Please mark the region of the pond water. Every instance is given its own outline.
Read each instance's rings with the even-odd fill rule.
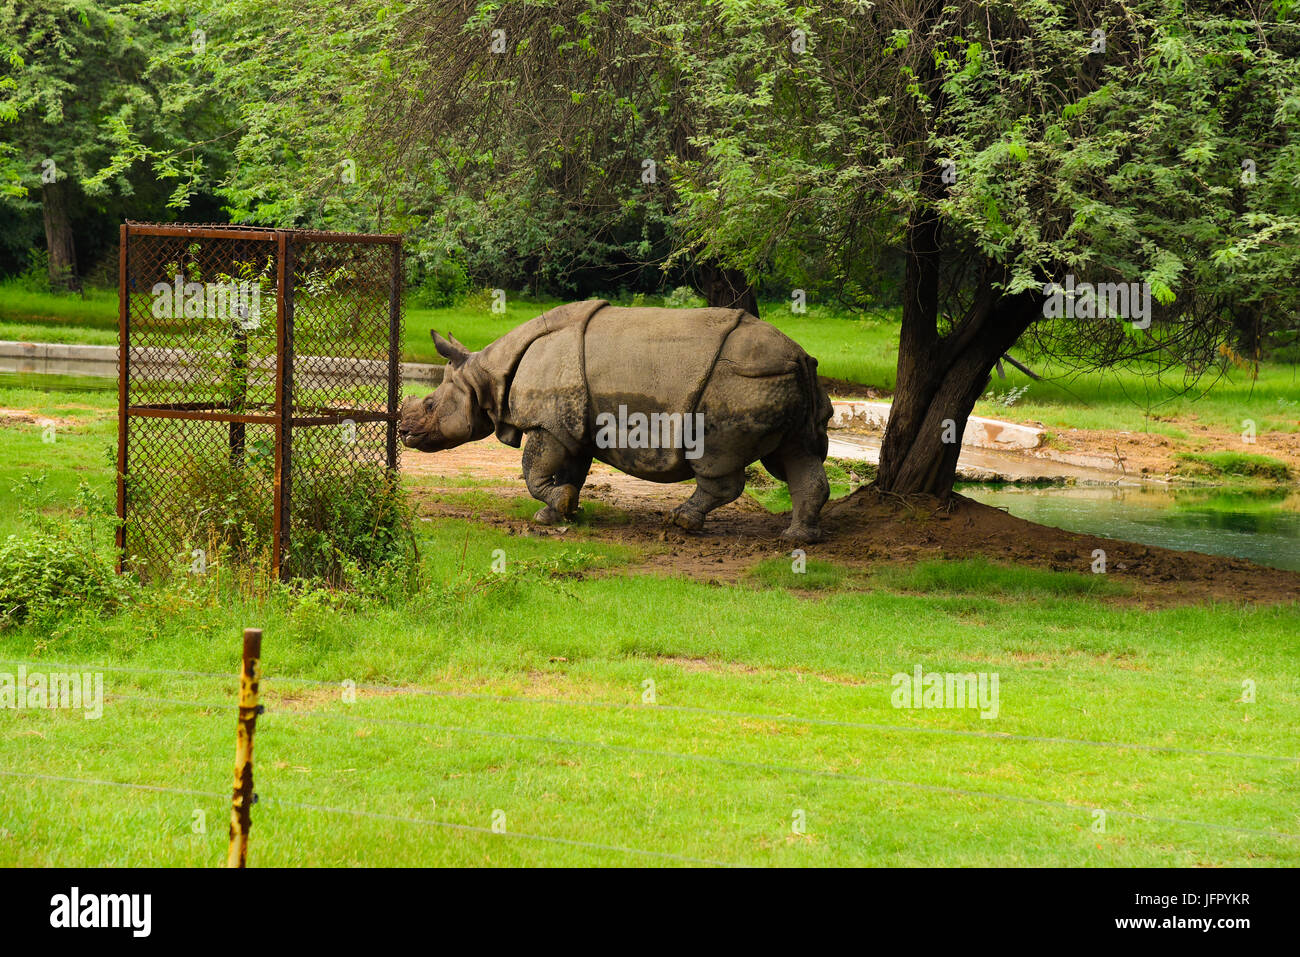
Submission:
[[[958,490],[968,498],[1005,509],[1011,514],[1030,521],[1067,530],[1168,548],[1240,557],[1271,567],[1300,570],[1300,489],[1246,491],[1218,489],[1176,489],[1145,487],[1073,487],[1029,488],[962,485]]]

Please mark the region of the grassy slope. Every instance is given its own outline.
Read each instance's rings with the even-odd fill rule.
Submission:
[[[462,601],[441,588],[360,614],[276,598],[246,598],[211,581],[188,596],[164,592],[119,617],[90,614],[0,634],[0,670],[14,671],[14,659],[235,674],[240,627],[263,626],[269,709],[259,725],[253,864],[670,864],[674,860],[489,833],[494,809],[504,811],[508,831],[736,864],[984,864],[1167,865],[1300,863],[1293,730],[1300,716],[1300,678],[1294,643],[1300,608],[1196,607],[1152,612],[1105,603],[1090,578],[1003,570],[976,563],[884,570],[864,583],[817,566],[818,598],[782,587],[805,582],[766,565],[751,587],[713,587],[685,580],[617,574],[558,580],[531,573],[490,574],[493,549],[504,548],[510,567],[561,554],[594,566],[618,565],[626,553],[584,540],[519,539],[467,523],[422,524],[422,552],[433,583],[480,582]],[[0,864],[216,864],[223,858],[233,732],[234,678],[108,672],[106,715],[97,722],[64,712],[0,712]],[[31,424],[0,429],[0,500],[8,532],[21,526],[9,481],[39,468],[63,501],[81,477],[106,490],[111,472],[100,451],[111,438],[111,396],[54,397],[0,391],[0,403],[78,419],[49,446]],[[969,711],[892,709],[890,676],[920,664],[927,670],[998,672],[1002,715],[990,722]],[[444,695],[362,693],[354,705],[340,701],[340,681],[445,691]],[[199,794],[162,793],[35,779],[30,774],[167,786]],[[1093,746],[1042,738],[1126,742],[1225,755]],[[1258,702],[1239,703],[1244,678],[1256,681]],[[1093,833],[1093,807],[1109,810],[1106,833]],[[645,680],[655,681],[656,706],[641,703]],[[790,832],[795,811],[806,813],[807,834]],[[196,809],[206,814],[206,834],[191,833]]]

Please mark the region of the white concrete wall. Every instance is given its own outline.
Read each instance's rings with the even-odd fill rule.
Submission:
[[[0,359],[11,360],[3,364],[19,372],[38,372],[41,364],[49,362],[86,364],[84,374],[96,375],[96,366],[104,367],[98,374],[115,376],[119,353],[118,346],[106,346],[0,341]],[[188,350],[164,349],[133,350],[133,360],[137,366],[160,372],[171,366],[182,365],[192,358]],[[297,361],[318,375],[331,375],[336,364],[340,372],[351,373],[359,366],[374,365],[379,373],[384,371],[386,363],[371,361],[361,363],[327,357],[297,356]],[[401,363],[403,381],[434,384],[441,382],[443,366],[423,363]],[[252,368],[272,370],[275,364],[264,359],[253,359]]]

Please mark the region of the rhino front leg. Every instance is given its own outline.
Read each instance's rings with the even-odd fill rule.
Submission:
[[[696,475],[696,489],[690,498],[671,512],[668,518],[669,522],[689,531],[696,531],[702,528],[707,513],[737,499],[744,490],[745,474],[743,470],[719,476]]]
[[[533,520],[539,524],[553,525],[573,516],[577,509],[579,493],[591,463],[591,458],[581,459],[570,454],[563,444],[542,429],[528,432],[522,458],[523,473],[528,490],[534,498],[544,503],[544,507],[534,514]]]

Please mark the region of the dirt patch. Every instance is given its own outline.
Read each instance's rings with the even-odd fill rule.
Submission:
[[[40,415],[30,410],[0,408],[0,427],[11,427],[19,425],[35,425],[41,427],[53,425],[57,428],[62,429],[72,424],[72,420],[63,418]]]
[[[1287,464],[1293,475],[1300,475],[1300,433],[1265,432],[1258,435],[1254,443],[1244,443],[1240,433],[1231,433],[1183,421],[1174,424],[1187,434],[1185,439],[1147,432],[1118,432],[1103,430],[1075,429],[1052,430],[1052,446],[1055,451],[1077,455],[1096,456],[1122,465],[1123,472],[1133,476],[1175,478],[1186,469],[1177,457],[1179,453],[1232,451],[1272,457]]]
[[[673,665],[684,671],[698,673],[756,674],[762,670],[757,667],[737,662],[727,662],[695,657],[691,658],[679,656],[660,655],[654,658],[656,663]]]
[[[674,656],[657,656],[654,660],[658,663],[671,664],[686,672],[758,675],[792,675],[799,683],[806,680],[848,687],[870,687],[874,683],[863,678],[870,677],[880,680],[887,680],[891,674],[884,672],[867,672],[862,675],[852,675],[818,672],[800,668],[765,669],[737,662],[728,662],[711,659]]]
[[[827,506],[822,519],[827,540],[806,547],[807,557],[864,570],[876,565],[977,557],[1057,571],[1090,573],[1096,548],[1106,551],[1107,575],[1133,587],[1130,600],[1153,606],[1216,600],[1270,603],[1300,600],[1300,573],[1259,566],[1243,559],[1172,550],[1075,533],[1023,520],[958,495],[946,506],[926,498],[905,501],[867,487]],[[788,516],[771,514],[747,496],[712,513],[703,533],[688,533],[663,523],[665,514],[691,494],[687,484],[651,484],[597,464],[582,492],[583,500],[605,505],[572,529],[547,529],[504,513],[519,499],[530,499],[520,477],[519,451],[491,440],[432,455],[405,453],[403,471],[422,480],[414,494],[420,516],[472,518],[516,535],[574,536],[639,547],[641,555],[633,571],[685,576],[713,583],[735,583],[762,559],[789,555],[792,546],[778,538],[788,523]],[[439,485],[438,476],[468,476],[493,483],[502,510],[475,509],[440,498],[458,490],[452,485]]]
[[[486,439],[432,455],[404,450],[401,465],[403,474],[420,480],[422,488],[416,493],[419,500],[421,491],[454,492],[458,490],[455,482],[445,483],[442,479],[473,479],[475,488],[486,489],[507,499],[529,498],[522,475],[521,452],[494,439]],[[598,462],[593,465],[582,493],[583,500],[631,510],[649,507],[671,509],[691,495],[689,486],[678,484],[657,484],[638,479]],[[742,507],[762,508],[751,501]]]
[[[295,686],[283,688],[274,688],[263,686],[263,698],[268,705],[274,705],[276,710],[289,712],[329,710],[328,706],[344,702],[344,690],[341,684],[324,684],[315,686]],[[382,688],[361,686],[351,689],[355,699],[383,698],[414,692],[401,688]]]

